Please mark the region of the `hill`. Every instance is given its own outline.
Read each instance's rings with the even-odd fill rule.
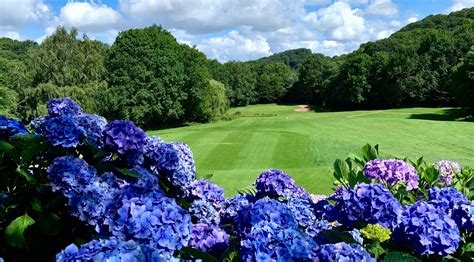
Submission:
[[[289,66],[294,69],[297,69],[301,64],[305,62],[308,57],[312,54],[312,50],[304,48],[301,48],[297,49],[288,50],[278,53],[277,53],[267,57],[261,58],[255,61],[262,62],[281,62]]]

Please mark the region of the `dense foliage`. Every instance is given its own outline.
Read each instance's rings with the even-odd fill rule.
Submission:
[[[109,261],[157,261],[178,259],[192,261],[290,261],[431,261],[445,258],[466,261],[474,256],[474,170],[450,161],[441,161],[433,165],[422,160],[381,159],[377,147],[365,146],[360,157],[355,155],[334,163],[335,192],[329,196],[313,195],[297,185],[289,175],[280,170],[270,169],[259,175],[253,186],[240,190],[240,194],[226,199],[223,188],[197,175],[191,149],[183,143],[166,142],[158,137],[150,137],[130,120],[106,121],[102,116],[86,114],[72,99],[51,99],[47,104],[48,114],[35,120],[27,127],[17,120],[0,116],[0,232],[0,256],[6,260]]]

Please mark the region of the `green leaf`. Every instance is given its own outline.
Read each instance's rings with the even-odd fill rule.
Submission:
[[[218,260],[214,257],[200,250],[189,247],[187,247],[183,246],[181,250],[184,253],[191,256],[196,259],[200,259],[203,261],[216,261]]]
[[[34,211],[39,212],[43,212],[43,210],[41,206],[41,203],[38,198],[35,197],[31,202],[31,206]]]
[[[366,144],[362,149],[362,153],[363,157],[366,161],[373,160],[377,158],[378,158],[378,145],[375,146],[375,148],[368,144]]]
[[[257,192],[256,188],[253,186],[248,186],[237,190],[238,193],[242,195],[248,194],[249,195],[255,196]]]
[[[38,140],[32,140],[30,144],[24,149],[21,152],[21,157],[23,162],[29,162],[33,157],[37,155],[45,149],[45,144],[40,143],[40,141]]]
[[[228,252],[222,256],[220,260],[226,262],[235,262],[239,261],[240,253],[238,250],[233,250],[235,251]]]
[[[422,261],[417,258],[409,254],[401,252],[393,251],[394,252],[389,252],[386,254],[384,259],[383,262],[417,262]]]
[[[474,252],[474,243],[469,243],[465,244],[462,248],[462,253],[473,252]]]
[[[124,168],[114,168],[123,175],[132,177],[136,178],[140,178],[140,176],[137,172]]]
[[[374,255],[376,259],[380,257],[380,256],[386,252],[384,248],[381,246],[379,242],[374,242],[374,243],[367,247],[367,249],[370,253]]]
[[[213,174],[211,173],[207,174],[205,174],[201,176],[202,175],[197,175],[197,178],[200,179],[210,180],[213,176]]]
[[[16,162],[17,158],[16,154],[16,150],[14,146],[9,143],[4,141],[0,141],[0,153],[3,153],[8,156],[13,160]]]
[[[18,167],[20,168],[17,168],[16,172],[21,175],[26,179],[28,183],[32,184],[36,184],[37,181],[35,177],[27,171],[25,169]]]
[[[25,213],[23,216],[18,217],[9,224],[5,230],[5,236],[8,243],[14,247],[18,248],[22,248],[26,247],[26,241],[24,235],[25,230],[31,225],[35,224],[35,220],[33,219]]]
[[[342,182],[343,181],[347,181],[349,176],[350,170],[349,166],[346,161],[339,159],[337,159],[334,164],[334,177],[338,180]]]

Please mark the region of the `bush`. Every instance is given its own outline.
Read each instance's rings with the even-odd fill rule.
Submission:
[[[443,161],[433,165],[420,160],[414,161],[407,159],[383,160],[379,158],[378,147],[364,146],[362,155],[336,161],[334,165],[335,191],[331,196],[312,195],[294,183],[293,179],[281,170],[269,169],[260,175],[253,186],[241,190],[238,196],[224,199],[224,190],[211,182],[197,176],[191,149],[183,143],[166,142],[157,137],[151,137],[129,120],[107,121],[100,116],[86,114],[72,99],[52,99],[46,104],[47,115],[34,120],[27,129],[20,121],[0,116],[0,229],[3,233],[0,239],[0,256],[8,261],[29,260],[47,261],[55,259],[59,261],[153,261],[173,259],[215,261],[317,260],[326,261],[401,261],[437,260],[444,256],[467,261],[473,256],[474,234],[474,170],[466,167],[460,168],[458,163]]]

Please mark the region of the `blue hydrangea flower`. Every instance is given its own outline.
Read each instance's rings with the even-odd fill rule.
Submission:
[[[73,116],[77,116],[82,114],[82,110],[80,106],[72,100],[69,98],[60,98],[58,99],[50,99],[47,104],[47,106],[48,112],[51,117],[54,117],[66,115]]]
[[[295,184],[294,180],[287,174],[282,171],[274,169],[269,169],[259,175],[259,176],[256,180],[255,184],[257,191],[257,196],[260,197],[265,196],[274,197],[283,196],[294,190]]]
[[[144,146],[147,135],[143,130],[135,125],[132,121],[124,120],[115,120],[110,123],[106,125],[103,131],[103,142],[105,148],[117,153],[121,155],[124,155],[132,151],[139,150],[141,151],[143,146]]]
[[[74,244],[69,245],[62,251],[56,255],[56,261],[59,262],[82,261],[97,261],[101,262],[112,261],[127,261],[131,262],[154,261],[161,261],[170,259],[172,257],[166,252],[159,252],[162,251],[150,246],[139,244],[132,240],[122,241],[112,236],[110,239],[105,239],[93,240],[83,245],[79,248]]]
[[[68,115],[64,115],[56,117],[48,118],[45,123],[43,127],[43,133],[47,140],[54,146],[71,147],[75,147],[80,144],[81,144],[85,135],[85,131],[79,124],[76,118]]]
[[[82,159],[69,156],[56,158],[47,169],[48,177],[53,193],[58,191],[68,198],[70,198],[78,194],[81,194],[85,188],[96,176],[96,170],[90,166]]]
[[[373,224],[378,223],[387,228],[394,229],[400,221],[403,209],[399,201],[392,195],[388,189],[379,184],[374,183],[370,184],[363,183],[355,186],[354,189],[348,189],[343,191],[342,195],[333,195],[330,199],[335,201],[334,209],[330,211],[335,217],[327,220],[336,221],[347,227],[353,227],[357,222],[369,223]]]
[[[364,168],[364,173],[367,178],[371,179],[375,179],[386,185],[391,186],[399,182],[405,182],[408,190],[413,190],[418,188],[419,178],[415,168],[411,165],[401,160],[391,159],[387,160],[379,159],[369,161]]]
[[[428,202],[432,204],[436,207],[442,210],[447,214],[453,218],[456,223],[460,228],[470,230],[474,230],[474,216],[470,216],[470,206],[473,204],[463,194],[456,189],[448,187],[444,188],[433,187],[429,189],[429,195]]]
[[[221,219],[224,223],[232,223],[240,210],[251,205],[256,200],[254,196],[248,195],[236,195],[236,196],[228,198],[225,199],[225,201],[222,206]]]
[[[434,254],[443,256],[454,253],[458,247],[461,240],[460,232],[455,222],[442,210],[427,202],[419,202],[407,207],[403,213],[403,217],[399,226],[395,229],[394,234],[395,243],[408,244],[420,255]]]
[[[103,140],[102,133],[104,129],[107,124],[107,120],[104,117],[93,114],[82,114],[77,118],[79,124],[85,131],[85,136],[89,143],[97,147],[102,148],[103,144]]]
[[[234,220],[234,224],[240,234],[245,234],[249,232],[253,225],[257,224],[258,222],[263,221],[273,222],[280,225],[283,225],[288,228],[297,227],[298,224],[291,211],[286,205],[275,200],[266,197],[258,200],[251,205],[243,207],[238,213]]]
[[[320,247],[316,254],[317,261],[330,261],[339,262],[350,261],[371,262],[375,262],[376,260],[370,256],[370,254],[358,245],[354,244],[349,244],[342,242],[341,243],[331,244],[327,244],[320,246]]]
[[[312,224],[308,225],[305,230],[306,234],[307,234],[314,238],[318,236],[320,232],[327,230],[333,229],[335,227],[334,223],[332,223],[326,220],[315,220]]]
[[[200,180],[195,180],[185,189],[187,198],[190,200],[202,199],[207,201],[211,203],[217,207],[224,201],[224,191],[222,188],[207,180],[202,179]]]
[[[25,127],[22,123],[17,120],[9,118],[4,116],[0,116],[0,139],[4,139],[11,138],[17,134],[21,134],[28,133],[27,129]]]
[[[170,182],[174,185],[182,189],[188,186],[195,178],[195,166],[191,151],[187,145],[182,143],[164,143],[158,138],[148,139],[146,144],[144,153],[147,161],[150,163],[154,171],[157,171],[165,177]]]
[[[300,226],[305,228],[315,223],[316,219],[313,208],[312,207],[312,203],[310,199],[306,198],[289,198],[287,204],[288,208],[290,209],[299,225]]]
[[[267,221],[260,221],[253,226],[247,235],[246,238],[241,241],[241,261],[269,261],[273,260],[284,261],[309,261],[313,260],[313,251],[316,246],[316,244],[309,235],[306,234],[296,228],[289,228],[273,222]]]
[[[29,125],[34,130],[36,135],[40,135],[44,133],[44,126],[46,122],[46,120],[50,117],[45,116],[41,116],[32,120],[31,121]]]
[[[229,236],[224,230],[220,228],[216,225],[212,225],[203,223],[193,225],[191,233],[191,238],[188,244],[188,246],[198,249],[204,252],[209,252],[211,253],[215,252],[224,251],[228,244],[229,240]]]
[[[130,239],[140,243],[147,244],[165,251],[171,255],[175,250],[179,250],[189,242],[192,223],[191,224],[191,217],[186,211],[176,204],[175,200],[154,194],[145,194],[130,198],[124,197],[116,213],[111,215],[109,229],[110,232],[121,239]]]
[[[455,173],[460,173],[461,171],[461,167],[459,163],[446,160],[441,160],[443,161],[440,161],[435,164],[435,168],[439,171],[440,175],[438,178],[438,181],[443,184],[447,186],[451,185],[453,182],[453,180]]]
[[[349,232],[349,233],[358,244],[363,245],[363,239],[361,235],[361,233],[358,229],[354,229],[350,231]]]
[[[194,200],[189,209],[189,211],[192,216],[197,219],[197,223],[201,223],[218,225],[220,222],[220,217],[218,212],[214,207],[212,204],[205,200]]]

